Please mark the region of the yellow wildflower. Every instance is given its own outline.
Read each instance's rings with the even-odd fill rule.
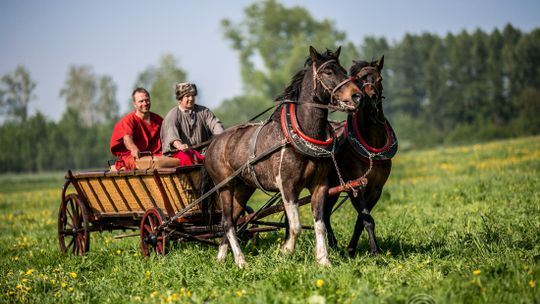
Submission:
[[[28,281],[28,279],[24,278],[20,281],[22,281],[24,283]]]
[[[151,272],[147,270],[145,273],[145,275],[148,279],[151,275]]]
[[[319,288],[323,287],[325,283],[324,280],[320,279],[317,279],[315,283],[316,283],[315,285]]]
[[[26,275],[31,275],[35,270],[31,268],[26,271]]]
[[[151,298],[154,298],[159,295],[159,291],[155,291],[150,294]]]
[[[241,297],[245,294],[245,290],[240,290],[236,292],[236,295],[237,297]]]
[[[67,283],[63,282],[61,282],[61,288],[65,288],[67,285]]]
[[[477,269],[472,272],[474,276],[479,276],[481,274],[481,270],[479,269]]]
[[[75,279],[76,277],[77,279],[77,273],[73,272],[71,272],[69,273],[71,277]]]
[[[535,288],[536,286],[536,281],[532,280],[531,279],[528,283],[530,287],[531,288]]]

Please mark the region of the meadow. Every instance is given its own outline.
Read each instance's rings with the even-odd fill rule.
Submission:
[[[381,254],[374,257],[369,254],[366,233],[362,235],[357,257],[348,258],[344,250],[352,231],[356,214],[347,202],[331,217],[342,251],[329,251],[333,267],[323,268],[315,266],[313,250],[314,236],[312,231],[304,230],[297,249],[293,255],[284,256],[278,251],[284,236],[283,231],[262,234],[257,244],[249,242],[243,245],[248,264],[245,269],[237,269],[230,252],[225,264],[216,261],[217,248],[194,243],[176,244],[166,256],[141,257],[139,238],[114,239],[115,235],[123,232],[91,233],[90,253],[83,257],[60,255],[56,233],[57,216],[64,173],[13,175],[0,175],[0,302],[5,303],[351,303],[540,303],[539,281],[540,267],[540,137],[528,137],[482,144],[397,153],[392,172],[381,199],[373,211]],[[309,205],[302,208],[302,224],[312,225]],[[252,202],[267,200],[265,194],[258,194]]]

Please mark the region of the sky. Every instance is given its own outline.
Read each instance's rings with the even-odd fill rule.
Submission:
[[[196,0],[191,1],[99,0],[86,1],[64,0],[1,0],[0,8],[0,76],[14,71],[18,65],[24,65],[37,85],[34,91],[35,98],[30,105],[30,116],[39,111],[51,119],[58,121],[65,109],[65,102],[59,95],[71,65],[89,65],[97,76],[110,75],[117,86],[117,99],[123,111],[127,111],[130,95],[138,75],[148,67],[157,65],[164,54],[174,54],[180,68],[187,72],[188,80],[196,83],[199,90],[198,103],[214,109],[224,100],[241,94],[242,87],[238,55],[224,38],[220,23],[224,17],[238,23],[244,17],[244,8],[257,1],[253,0]],[[470,32],[479,29],[489,33],[496,29],[502,30],[507,23],[525,32],[540,27],[540,0],[446,0],[383,0],[375,1],[353,0],[277,0],[287,7],[298,6],[305,7],[316,20],[331,19],[338,30],[345,32],[348,39],[358,46],[366,36],[386,37],[390,43],[399,41],[405,33],[416,34],[427,32],[444,36],[449,33],[457,34],[463,30]],[[171,108],[177,103],[171,99]]]

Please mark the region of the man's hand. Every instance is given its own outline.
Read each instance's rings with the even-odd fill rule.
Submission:
[[[189,145],[181,143],[179,140],[175,140],[177,141],[174,141],[173,145],[177,150],[185,152],[186,151],[190,149]]]

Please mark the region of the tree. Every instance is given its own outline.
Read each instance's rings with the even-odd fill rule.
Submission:
[[[66,99],[67,112],[72,111],[77,113],[84,126],[91,126],[94,122],[94,112],[95,106],[94,101],[97,91],[96,78],[90,66],[85,65],[81,66],[70,66],[65,84],[64,85],[60,92],[60,96]]]
[[[274,0],[268,0],[251,4],[244,11],[244,20],[238,23],[234,23],[227,19],[221,20],[225,38],[230,42],[233,49],[238,52],[241,68],[241,75],[243,83],[243,95],[226,101],[215,111],[225,113],[230,108],[241,109],[232,122],[222,118],[225,123],[239,122],[252,115],[242,112],[246,109],[253,109],[256,114],[271,105],[273,101],[289,83],[293,75],[302,68],[308,53],[308,49],[311,45],[320,50],[330,49],[334,50],[339,45],[347,45],[343,49],[341,60],[345,65],[350,64],[352,59],[356,59],[358,55],[352,43],[346,41],[345,33],[336,30],[334,24],[329,19],[320,21],[313,18],[308,11],[300,7],[287,8]]]
[[[116,99],[116,86],[111,77],[106,75],[104,76],[98,76],[93,72],[91,67],[87,65],[81,66],[70,66],[64,86],[60,92],[60,96],[66,100],[66,113],[78,112],[78,117],[84,126],[91,126],[97,123],[101,123],[110,121],[118,116],[118,105]]]
[[[119,108],[118,104],[116,100],[116,94],[117,88],[111,77],[107,76],[102,76],[99,80],[99,96],[97,100],[96,109],[96,120],[99,122],[109,122],[114,121],[118,118],[119,112]]]
[[[20,121],[25,122],[28,116],[28,106],[34,97],[32,93],[36,86],[36,83],[31,78],[29,73],[24,66],[19,65],[12,74],[7,74],[2,77],[2,88],[0,88],[0,107],[2,114],[5,114],[9,118]]]
[[[150,66],[139,75],[134,87],[143,87],[149,91],[152,103],[152,111],[162,116],[166,115],[169,110],[176,105],[175,100],[175,83],[186,81],[187,77],[187,73],[178,67],[178,63],[175,57],[171,54],[165,54],[160,58],[158,67]],[[130,100],[129,108],[133,107]]]

